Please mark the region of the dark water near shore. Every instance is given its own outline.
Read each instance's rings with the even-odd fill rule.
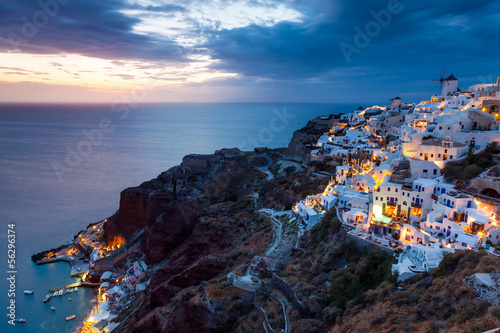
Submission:
[[[94,291],[84,288],[72,295],[74,302],[67,301],[69,296],[52,299],[44,305],[42,299],[50,288],[64,285],[75,281],[69,276],[70,264],[62,262],[37,267],[29,260],[32,254],[71,241],[76,233],[91,223],[112,215],[118,208],[120,191],[127,187],[136,186],[181,162],[183,156],[189,153],[211,153],[223,147],[237,147],[248,150],[258,146],[280,147],[288,145],[294,131],[306,124],[308,120],[317,116],[350,111],[359,105],[321,104],[164,104],[160,105],[143,105],[131,110],[128,115],[122,111],[114,112],[109,105],[0,105],[0,222],[0,266],[2,278],[0,285],[1,332],[73,332],[93,305]],[[27,322],[13,327],[7,323],[8,290],[7,273],[7,226],[11,223],[15,224],[16,240],[16,317],[24,317]],[[77,314],[77,319],[66,323],[64,316]],[[22,289],[32,289],[36,293],[30,296],[22,294]],[[49,306],[55,306],[57,310],[53,313]]]

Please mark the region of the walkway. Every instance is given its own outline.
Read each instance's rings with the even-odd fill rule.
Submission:
[[[263,157],[267,160],[267,164],[266,165],[262,167],[258,167],[259,170],[267,174],[266,180],[270,180],[275,178],[274,177],[273,173],[269,171],[268,167],[272,164],[272,160],[268,157],[266,153],[264,153],[260,155],[257,156],[261,156]]]

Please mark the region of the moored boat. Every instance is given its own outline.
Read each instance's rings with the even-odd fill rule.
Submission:
[[[78,287],[75,287],[74,290],[76,292],[78,292]]]
[[[67,291],[70,293],[73,293],[73,290],[75,289],[71,288]]]
[[[68,316],[65,318],[67,322],[68,321],[74,319],[76,316],[77,315],[70,315],[72,316]]]
[[[69,298],[69,301],[72,301],[73,299],[74,298]]]
[[[44,303],[50,300],[51,296],[49,293],[48,295],[46,295],[43,299],[43,301]]]
[[[51,310],[54,311],[56,310],[55,307],[51,307]]]
[[[26,320],[23,318],[19,318],[15,321],[18,323],[25,323]]]
[[[24,294],[31,295],[34,293],[32,290],[24,290]]]
[[[52,297],[57,297],[58,295],[58,291],[55,291],[52,295]]]
[[[63,289],[59,290],[58,295],[61,296],[63,295],[63,290],[61,290]]]

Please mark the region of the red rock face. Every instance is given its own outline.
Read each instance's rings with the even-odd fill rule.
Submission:
[[[203,281],[211,279],[219,275],[227,266],[227,260],[224,258],[204,257],[176,275],[171,275],[166,281],[162,283],[158,275],[153,278],[153,283],[161,283],[158,287],[153,290],[151,296],[151,306],[154,307],[162,306],[168,303],[172,298],[176,296],[179,291],[190,286],[196,285]],[[173,267],[168,267],[169,272],[174,271]],[[159,275],[163,276],[166,274],[161,274]]]
[[[164,211],[164,207],[172,200],[164,196],[151,194],[155,189],[141,186],[139,187],[128,188],[121,192],[120,201],[120,207],[118,213],[108,219],[108,222],[104,224],[104,229],[108,244],[113,241],[111,237],[122,237],[129,241],[140,230],[149,225],[151,225],[156,221],[156,217]]]
[[[199,207],[193,202],[179,200],[169,204],[159,220],[153,225],[144,238],[141,245],[142,251],[147,255],[148,263],[156,263],[164,259],[169,253],[175,249],[190,236],[199,220]]]
[[[190,298],[187,296],[176,306],[170,312],[164,307],[157,308],[148,313],[146,316],[136,323],[130,328],[130,332],[137,333],[152,332],[159,333],[163,332],[196,333],[211,333],[230,332],[238,319],[237,311],[232,311],[228,314],[219,311],[215,311],[206,299],[202,299],[195,297]],[[243,296],[239,303],[244,305],[250,302]]]

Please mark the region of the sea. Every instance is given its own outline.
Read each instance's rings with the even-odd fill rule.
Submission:
[[[0,332],[74,332],[95,303],[95,290],[79,287],[79,292],[71,294],[73,301],[68,300],[69,296],[54,298],[45,304],[41,301],[51,288],[66,285],[76,280],[70,277],[70,263],[60,262],[37,266],[31,260],[31,255],[72,241],[74,235],[87,226],[114,214],[118,210],[120,193],[125,188],[139,185],[181,162],[183,156],[191,153],[210,154],[221,148],[237,148],[248,150],[263,146],[274,148],[287,146],[294,131],[302,127],[311,119],[317,116],[349,112],[360,106],[352,104],[318,104],[252,103],[194,104],[145,104],[141,105],[83,104],[0,104],[0,233],[0,269],[2,277],[0,284]],[[8,323],[11,312],[15,318],[25,318],[25,323],[12,325]],[[34,295],[24,295],[24,289],[34,290]],[[77,318],[65,322],[65,317],[75,314]],[[9,267],[8,259],[14,259],[13,266]]]

